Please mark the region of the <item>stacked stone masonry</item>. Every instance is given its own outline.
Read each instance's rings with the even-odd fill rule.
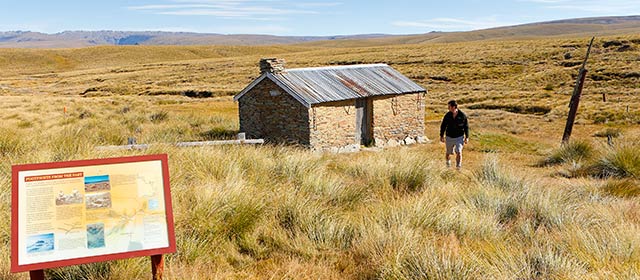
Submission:
[[[356,140],[356,123],[355,100],[348,100],[337,102],[325,103],[314,105],[309,110],[309,123],[311,134],[311,146],[315,149],[328,149],[336,147],[343,147],[351,145],[357,145]]]
[[[246,137],[250,139],[263,139],[268,143],[275,143],[296,144],[305,146],[309,146],[310,142],[309,135],[309,112],[307,108],[269,79],[264,79],[250,91],[238,100],[239,104],[240,132],[246,132]]]
[[[409,138],[414,140],[424,136],[424,93],[409,94],[388,96],[375,97],[373,100],[373,136],[376,146],[384,146],[395,143],[402,144],[405,139]]]

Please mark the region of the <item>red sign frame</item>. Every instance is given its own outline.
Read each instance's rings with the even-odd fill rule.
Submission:
[[[82,264],[138,257],[166,254],[176,252],[176,245],[172,203],[171,199],[168,160],[167,154],[159,154],[157,155],[148,155],[124,157],[99,159],[82,160],[62,162],[16,165],[12,166],[12,201],[11,236],[11,271],[13,273]],[[23,171],[88,166],[140,162],[145,161],[161,161],[166,219],[168,239],[168,247],[133,251],[61,260],[21,265],[19,265],[18,258],[18,240],[19,236],[18,217],[18,209],[19,197],[18,199],[19,172]]]

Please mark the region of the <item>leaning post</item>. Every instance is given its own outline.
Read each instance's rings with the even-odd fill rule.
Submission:
[[[577,112],[580,99],[587,71],[586,65],[590,52],[595,37],[592,37],[588,47],[587,53],[579,72],[574,89],[569,106],[570,110],[567,119],[562,140],[562,145],[567,144],[571,135],[573,126]]]

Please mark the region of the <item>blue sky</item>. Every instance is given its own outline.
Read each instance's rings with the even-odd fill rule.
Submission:
[[[413,34],[434,31],[463,31],[510,25],[570,18],[605,16],[640,15],[640,0],[611,0],[605,1],[583,0],[475,0],[454,1],[398,0],[393,1],[303,0],[107,0],[100,1],[78,0],[35,1],[31,0],[12,1],[0,0],[0,31],[26,30],[53,33],[69,30],[171,31],[232,34],[313,35],[343,35],[376,33],[399,34]]]

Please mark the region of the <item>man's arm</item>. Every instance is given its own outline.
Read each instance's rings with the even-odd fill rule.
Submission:
[[[464,127],[465,143],[468,142],[469,138],[469,130],[468,123],[468,119],[465,115],[464,123]]]
[[[447,115],[445,114],[441,123],[440,130],[440,134],[439,132],[440,137],[440,141],[443,142],[444,142],[444,135],[447,125]]]

